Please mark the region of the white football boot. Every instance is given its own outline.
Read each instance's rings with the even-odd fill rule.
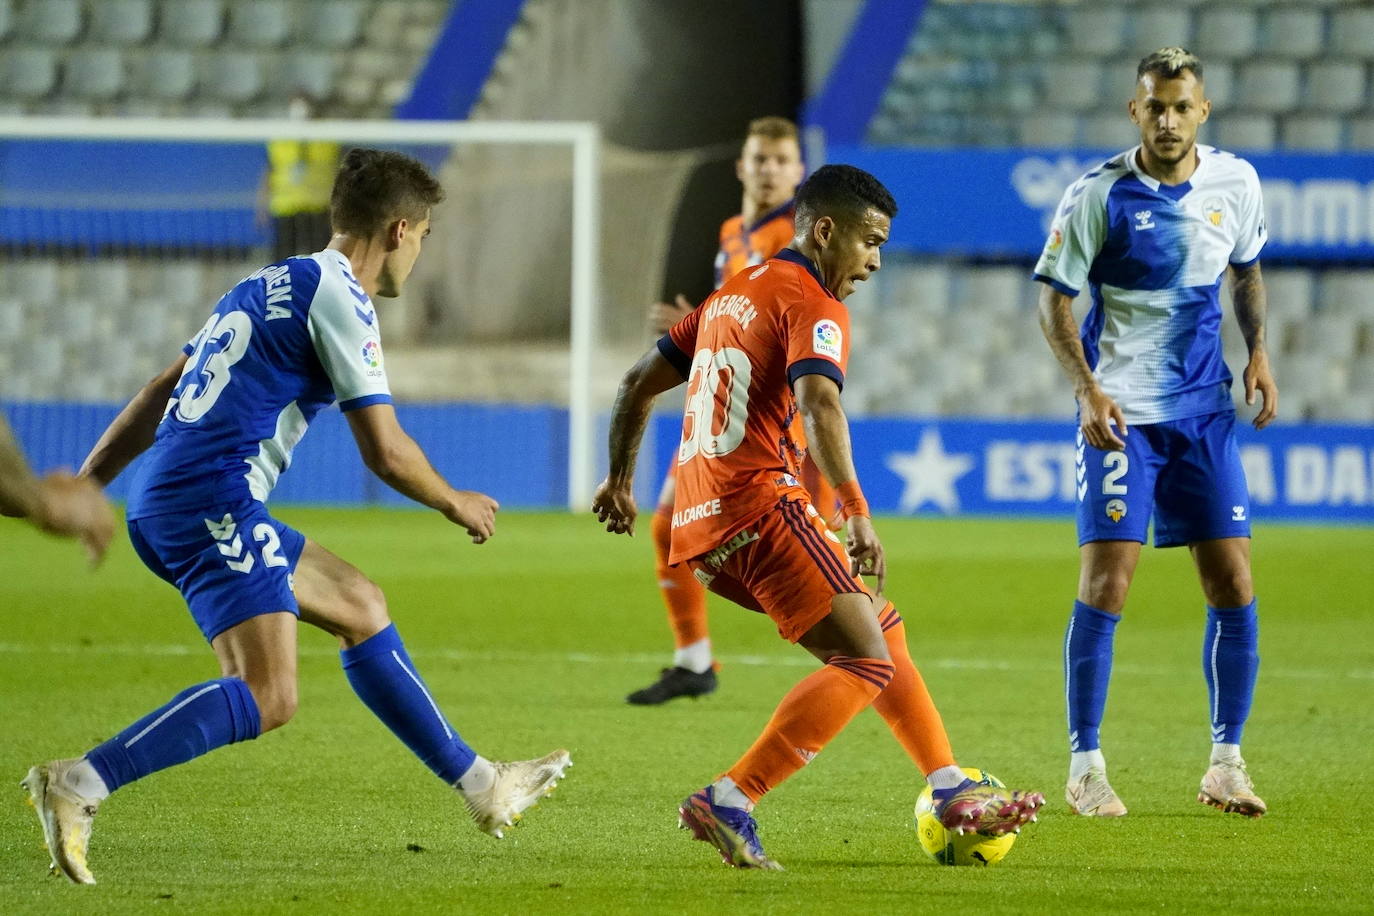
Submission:
[[[1127,808],[1108,783],[1105,771],[1092,767],[1066,785],[1065,799],[1075,814],[1093,817],[1115,818],[1127,815]]]
[[[1267,813],[1267,805],[1254,792],[1253,785],[1243,761],[1237,763],[1227,762],[1213,762],[1202,779],[1197,800],[1228,813],[1236,813],[1257,819]]]
[[[559,749],[539,759],[512,762],[492,761],[490,765],[495,771],[494,782],[485,790],[470,792],[460,789],[469,812],[480,830],[499,839],[503,837],[504,828],[513,826],[521,817],[524,811],[552,792],[572,762],[568,750]]]
[[[87,865],[87,854],[92,822],[100,804],[98,800],[80,797],[65,786],[65,774],[80,758],[52,761],[32,767],[20,785],[29,791],[29,803],[35,810],[43,830],[45,844],[51,856],[50,872],[63,874],[75,884],[93,884],[97,883]]]

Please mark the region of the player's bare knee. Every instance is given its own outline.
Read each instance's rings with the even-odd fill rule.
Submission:
[[[260,723],[260,731],[264,733],[284,725],[294,716],[298,705],[298,692],[294,677],[249,679],[247,683],[257,705]]]
[[[1202,583],[1207,602],[1214,607],[1240,607],[1249,603],[1253,598],[1253,586],[1249,569],[1240,569],[1208,576]]]
[[[360,575],[349,587],[348,594],[350,608],[348,632],[341,634],[345,642],[356,645],[386,628],[390,623],[386,599],[383,591],[377,584]]]
[[[1123,570],[1108,568],[1086,571],[1082,577],[1080,600],[1092,607],[1113,613],[1120,613],[1125,603],[1130,584],[1130,576]]]

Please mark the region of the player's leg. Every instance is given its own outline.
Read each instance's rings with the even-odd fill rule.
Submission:
[[[553,789],[571,762],[566,751],[559,750],[535,761],[492,762],[476,754],[443,715],[389,618],[384,593],[355,567],[307,539],[295,569],[295,589],[303,620],[337,636],[341,645],[340,657],[347,680],[364,704],[438,777],[461,791],[479,828],[498,838],[524,811]]]
[[[699,696],[713,692],[717,686],[716,667],[708,631],[706,589],[696,580],[687,564],[669,565],[671,523],[675,494],[676,476],[671,470],[664,480],[650,527],[655,553],[657,580],[674,637],[675,647],[672,666],[663,670],[658,681],[627,696],[627,702],[637,705],[656,705],[681,696]]]

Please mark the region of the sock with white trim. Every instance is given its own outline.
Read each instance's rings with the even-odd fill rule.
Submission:
[[[1250,711],[1259,663],[1258,650],[1257,598],[1246,605],[1232,608],[1207,607],[1208,615],[1203,648],[1203,666],[1209,694],[1213,744],[1239,746],[1244,726]]]
[[[186,762],[226,744],[257,738],[260,733],[260,720],[257,704],[246,683],[238,678],[223,678],[188,687],[167,703],[88,752],[86,758],[109,792],[159,770]]]
[[[1091,606],[1076,600],[1065,638],[1064,658],[1070,751],[1079,752],[1099,749],[1099,730],[1104,714],[1113,659],[1114,634],[1121,616]]]
[[[445,719],[409,657],[393,623],[358,645],[340,651],[345,676],[361,700],[423,763],[448,784],[456,784],[474,764],[477,756]]]

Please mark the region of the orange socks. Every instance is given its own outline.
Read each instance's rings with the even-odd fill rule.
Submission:
[[[864,708],[872,703],[893,677],[893,663],[878,659],[835,656],[823,667],[802,680],[782,700],[762,734],[754,744],[726,774],[751,801],[755,802],[807,763]]]
[[[659,511],[654,514],[651,524],[651,532],[655,547],[658,582],[667,609],[677,648],[691,645],[708,637],[707,618],[706,590],[697,580],[686,563],[673,567],[668,565],[671,530],[671,515],[667,512]]]
[[[873,703],[874,709],[881,715],[898,741],[917,765],[924,776],[938,769],[956,763],[939,713],[919,673],[912,662],[906,642],[904,622],[890,602],[878,618],[896,671],[890,684]]]

